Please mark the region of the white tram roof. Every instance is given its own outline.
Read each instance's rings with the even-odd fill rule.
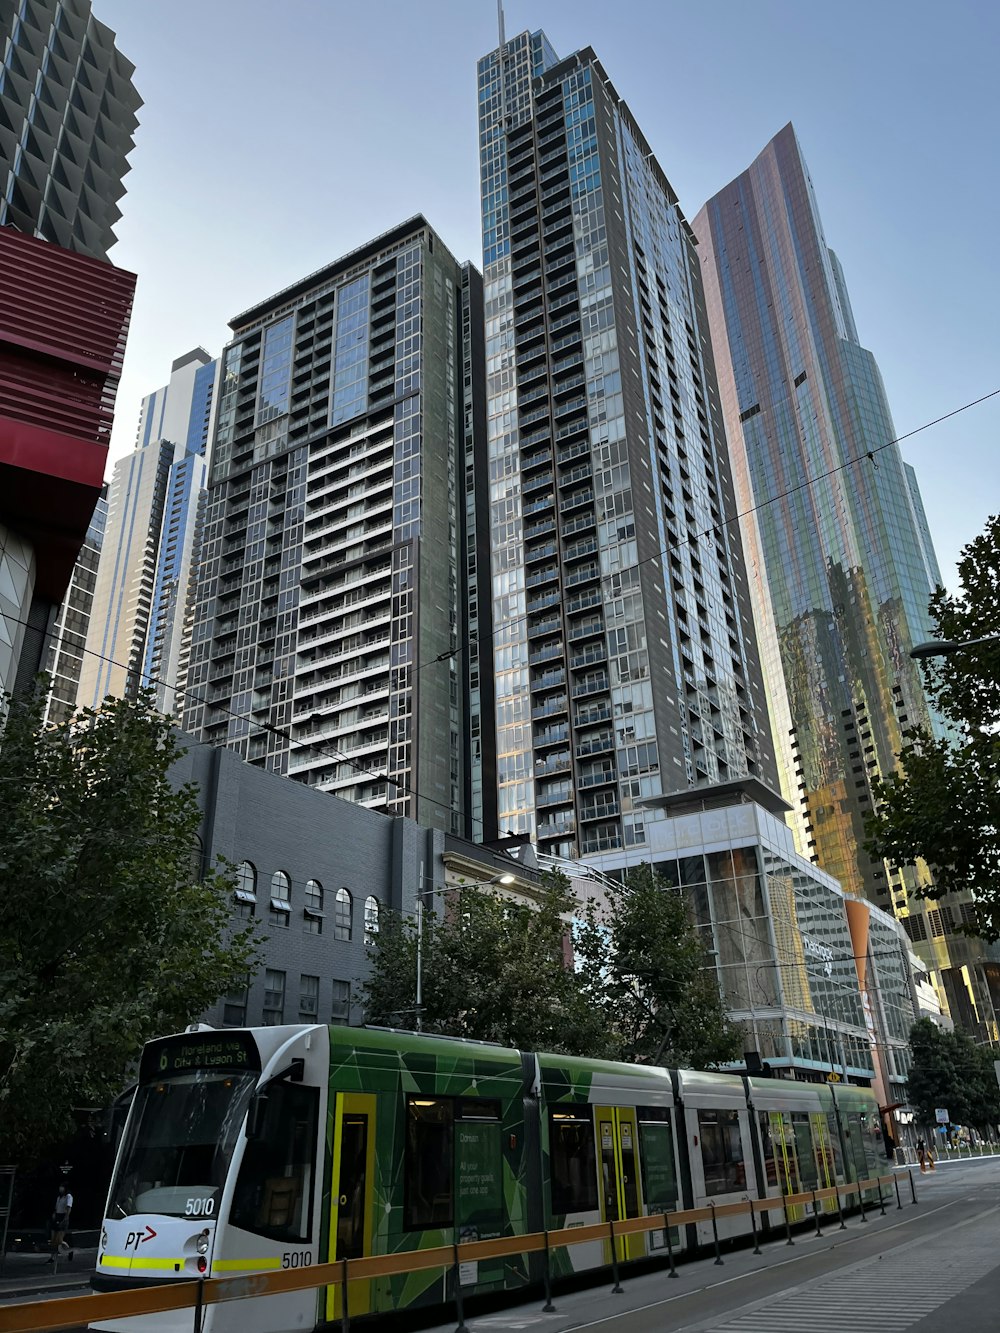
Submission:
[[[786,1110],[794,1112],[828,1112],[833,1110],[833,1097],[828,1084],[801,1082],[789,1079],[769,1079],[751,1076],[748,1080],[750,1088],[750,1103],[756,1110]]]
[[[677,1074],[680,1098],[685,1107],[720,1109],[745,1109],[747,1102],[746,1094],[742,1079],[739,1075],[681,1070]]]

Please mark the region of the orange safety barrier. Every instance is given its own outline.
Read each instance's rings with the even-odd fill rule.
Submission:
[[[763,1213],[780,1210],[786,1215],[788,1207],[851,1195],[877,1189],[884,1212],[883,1184],[896,1184],[897,1203],[900,1208],[897,1177],[892,1174],[813,1191],[688,1209],[675,1212],[481,1241],[470,1241],[428,1249],[317,1264],[303,1269],[259,1272],[234,1277],[187,1280],[151,1287],[33,1302],[0,1308],[0,1333],[39,1333],[130,1316],[188,1309],[200,1311],[204,1305],[403,1274],[435,1268],[450,1269],[463,1262],[550,1251],[554,1249],[707,1222],[713,1225],[717,1259],[720,1263],[716,1219],[746,1215],[753,1221]],[[917,1202],[911,1171],[909,1177],[913,1203]]]

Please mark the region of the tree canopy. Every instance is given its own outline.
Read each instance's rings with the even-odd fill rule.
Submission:
[[[726,1023],[711,961],[693,925],[685,900],[645,869],[632,872],[627,883],[609,890],[603,903],[575,904],[564,876],[543,874],[537,902],[524,902],[478,886],[449,890],[439,911],[424,912],[420,948],[422,990],[420,1012],[423,1030],[531,1049],[604,1058],[701,1067],[734,1058],[740,1048],[739,1033]],[[363,1000],[369,1022],[409,1028],[416,1026],[417,927],[416,920],[386,913],[373,949]]]
[[[866,846],[870,853],[900,867],[922,858],[932,870],[933,884],[923,891],[930,899],[963,891],[973,892],[976,904],[976,932],[990,940],[1000,939],[1000,640],[995,644],[961,650],[923,663],[929,698],[951,729],[949,737],[936,736],[920,724],[907,730],[898,771],[876,785],[876,808],[869,820]],[[937,639],[948,642],[966,642],[1000,633],[1000,516],[994,516],[983,533],[964,549],[958,567],[961,591],[955,596],[938,587],[929,604]]]
[[[243,981],[257,960],[254,928],[230,929],[230,908],[234,882],[230,873],[203,872],[196,834],[200,819],[194,787],[173,788],[167,774],[181,752],[173,724],[152,711],[147,700],[113,701],[59,727],[43,727],[41,694],[9,702],[0,755],[0,1154],[14,1162],[41,1154],[72,1130],[72,1109],[103,1107],[122,1089],[129,1066],[149,1037],[183,1028],[227,990]]]
[[[577,962],[587,1002],[601,1015],[602,1025],[612,1039],[614,1057],[630,1062],[663,1064],[672,1067],[705,1068],[736,1059],[742,1050],[741,1033],[728,1019],[721,999],[714,960],[693,923],[690,906],[682,891],[668,886],[647,864],[630,870],[623,883],[610,886],[602,903],[591,903],[575,938]]]
[[[945,1032],[926,1017],[914,1024],[910,1034],[912,1064],[908,1078],[908,1098],[922,1124],[934,1124],[936,1107],[947,1108],[952,1123],[980,1127],[1000,1123],[1000,1092],[994,1070],[992,1048],[978,1046],[964,1032]]]
[[[537,901],[530,904],[475,885],[452,888],[424,913],[419,934],[416,919],[385,912],[372,951],[370,976],[362,991],[368,1022],[408,1028],[417,1026],[417,959],[419,939],[421,986],[420,1020],[423,1031],[503,1044],[524,1049],[604,1053],[604,1038],[595,1015],[587,1010],[573,968],[568,965],[566,916],[573,905],[564,877],[545,875]]]

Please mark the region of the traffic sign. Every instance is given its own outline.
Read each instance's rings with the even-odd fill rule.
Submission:
[[[937,1107],[939,1108],[935,1108],[935,1117],[937,1124],[946,1125],[950,1122],[950,1116],[947,1108]]]

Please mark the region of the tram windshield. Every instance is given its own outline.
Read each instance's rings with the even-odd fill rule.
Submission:
[[[214,1217],[239,1131],[257,1081],[256,1073],[199,1069],[139,1085],[110,1193],[109,1216],[118,1219],[145,1212],[171,1216]]]

